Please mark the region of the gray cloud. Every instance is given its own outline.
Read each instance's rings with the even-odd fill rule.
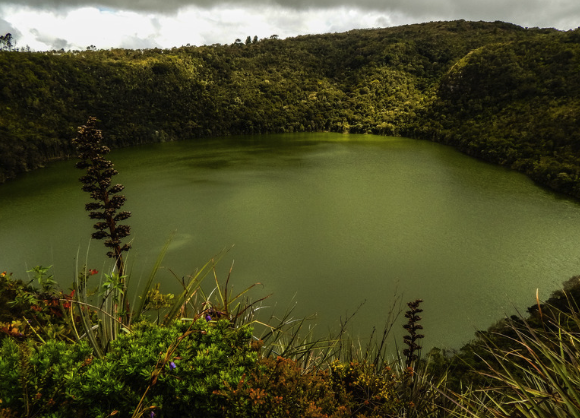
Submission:
[[[56,50],[60,50],[62,49],[67,50],[71,48],[71,46],[67,40],[60,38],[55,38],[50,40],[50,42],[54,49]]]
[[[216,3],[211,0],[165,0],[161,1],[157,0],[99,0],[95,1],[87,0],[21,0],[17,3],[12,0],[0,0],[0,5],[5,4],[29,7],[38,10],[51,11],[73,9],[81,7],[91,7],[106,8],[114,10],[121,10],[141,12],[155,12],[167,14],[172,14],[184,7],[195,5],[203,7],[209,7]]]
[[[580,23],[580,1],[574,0],[402,0],[328,0],[117,0],[0,0],[0,6],[8,4],[19,7],[29,7],[33,9],[55,12],[82,7],[98,7],[113,11],[121,10],[138,12],[157,13],[161,15],[174,15],[180,10],[195,7],[206,9],[221,9],[245,7],[276,8],[291,13],[297,11],[344,8],[362,11],[372,11],[380,13],[384,17],[376,22],[410,21],[449,20],[459,19],[492,21],[500,20],[528,26],[555,27],[563,29],[575,27]],[[388,16],[399,16],[397,20]]]
[[[355,4],[350,0],[162,0],[66,0],[18,0],[0,0],[0,5],[9,4],[28,7],[39,10],[52,11],[59,9],[66,9],[82,7],[98,7],[139,12],[144,11],[172,14],[180,9],[192,6],[207,8],[213,8],[257,6],[263,7],[268,6],[276,6],[291,10],[323,9],[339,7],[346,7],[355,9],[400,11],[407,14],[440,12],[444,14],[456,3],[466,3],[470,5],[478,5],[480,0],[358,0]]]
[[[66,50],[71,49],[72,45],[65,39],[59,38],[42,33],[35,29],[33,29],[30,31],[35,40],[45,45],[49,45],[51,49],[55,50],[59,50],[63,49]]]
[[[21,35],[21,32],[4,19],[0,18],[0,35],[4,35],[8,33],[12,34],[14,39],[18,39]]]
[[[455,1],[452,14],[458,18],[464,16],[463,18],[467,19],[472,17],[484,20],[499,20],[517,23],[525,23],[536,26],[556,26],[564,17],[574,15],[577,20],[580,15],[580,3],[576,0],[554,0],[550,1],[542,0],[515,0],[511,1],[499,0],[488,0],[484,1],[471,1],[467,2]]]
[[[358,0],[354,2],[350,0],[162,0],[17,0],[0,0],[0,5],[9,4],[47,10],[74,8],[86,6],[111,8],[115,10],[144,11],[172,14],[183,8],[194,6],[205,8],[219,7],[276,6],[291,10],[324,9],[343,7],[355,9],[381,11],[401,14],[412,17],[447,16],[447,19],[463,18],[468,19],[491,19],[499,17],[505,20],[514,19],[520,16],[527,16],[540,15],[564,18],[572,13],[577,15],[580,11],[580,3],[576,0],[464,0]]]

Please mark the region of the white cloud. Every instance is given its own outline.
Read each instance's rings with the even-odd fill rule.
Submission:
[[[118,47],[127,39],[148,39],[151,44],[147,47],[154,46],[155,38],[159,37],[160,27],[153,24],[155,16],[123,11],[100,10],[94,7],[85,7],[58,13],[50,11],[40,11],[28,8],[1,7],[0,12],[6,16],[10,25],[18,29],[21,35],[18,41],[20,46],[28,45],[35,50],[58,49],[65,43],[68,48],[75,49],[84,49],[91,44],[103,48]]]
[[[64,11],[58,14],[54,12],[9,6],[0,6],[0,12],[8,17],[7,23],[20,31],[19,45],[27,45],[36,50],[59,49],[86,49],[90,44],[105,49],[113,47],[135,48],[158,47],[167,48],[189,44],[196,45],[219,43],[232,43],[238,38],[244,40],[247,36],[263,38],[276,34],[282,37],[331,32],[339,32],[357,28],[365,28],[396,24],[389,15],[344,8],[329,10],[292,11],[278,7],[241,7],[222,9],[208,9],[189,7],[181,10],[175,15],[159,15],[86,7]]]
[[[19,46],[27,45],[36,50],[59,49],[84,49],[91,44],[104,49],[115,47],[134,48],[171,47],[189,44],[196,45],[219,43],[232,43],[237,38],[244,40],[247,36],[263,38],[276,34],[282,38],[304,34],[339,32],[360,28],[385,27],[432,20],[501,20],[525,26],[554,27],[561,29],[576,28],[580,23],[580,2],[575,0],[490,0],[484,2],[472,0],[381,0],[364,0],[352,6],[340,6],[343,0],[317,0],[301,8],[302,0],[289,3],[284,0],[244,0],[236,5],[219,3],[215,7],[195,6],[183,0],[168,0],[168,13],[157,13],[90,6],[51,8],[4,4],[0,1],[0,33],[13,32]],[[127,8],[138,3],[125,2]]]

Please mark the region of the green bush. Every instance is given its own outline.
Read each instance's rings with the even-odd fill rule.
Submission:
[[[179,321],[168,327],[161,327],[146,323],[140,324],[133,333],[121,336],[113,342],[107,355],[101,359],[91,357],[91,348],[84,341],[73,345],[49,340],[46,344],[35,346],[32,342],[17,344],[13,339],[4,339],[0,355],[0,396],[2,407],[23,416],[84,417],[130,416],[155,413],[158,417],[221,416],[220,397],[217,392],[238,384],[257,361],[257,352],[250,347],[251,327],[232,329],[229,321],[223,320],[217,322],[201,319],[192,323]]]
[[[19,344],[12,339],[4,338],[0,352],[0,374],[2,378],[0,384],[0,397],[3,407],[15,412],[20,416],[45,416],[48,412],[66,409],[71,402],[67,394],[67,386],[76,379],[78,375],[83,373],[86,359],[90,358],[90,347],[84,342],[74,345],[68,345],[61,341],[49,340],[44,345],[36,346],[32,339]]]

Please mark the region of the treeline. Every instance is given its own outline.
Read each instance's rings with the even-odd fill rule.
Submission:
[[[89,115],[98,115],[111,147],[123,147],[142,143],[225,135],[312,131],[327,131],[410,136],[453,144],[468,153],[527,172],[541,182],[578,196],[576,148],[574,142],[577,109],[579,31],[561,32],[551,29],[525,29],[506,22],[436,22],[383,29],[358,30],[345,33],[305,36],[281,40],[275,37],[243,43],[169,49],[129,50],[122,49],[32,53],[0,52],[0,182],[72,153],[70,140]]]

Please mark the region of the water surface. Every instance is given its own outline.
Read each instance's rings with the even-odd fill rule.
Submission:
[[[168,235],[177,230],[164,264],[179,277],[189,275],[224,248],[234,246],[221,261],[218,273],[222,279],[235,259],[232,280],[237,291],[257,281],[264,285],[252,294],[256,297],[272,293],[268,303],[281,312],[295,301],[295,316],[317,313],[317,329],[337,328],[338,320],[365,302],[353,321],[355,334],[368,335],[373,326],[381,327],[396,292],[406,301],[423,298],[425,344],[456,347],[472,337],[475,328],[485,328],[498,319],[533,304],[537,287],[544,299],[566,279],[579,272],[580,204],[538,187],[523,175],[469,158],[444,145],[401,138],[330,134],[290,134],[253,137],[234,137],[150,145],[111,152],[110,156],[120,173],[115,180],[125,185],[134,249],[128,254],[134,281],[146,276]],[[19,278],[34,265],[53,265],[53,272],[63,286],[69,286],[78,265],[87,260],[91,268],[106,269],[103,242],[89,240],[92,223],[82,208],[89,201],[76,179],[81,173],[70,160],[30,174],[0,187],[0,270],[10,270]],[[169,291],[178,291],[178,284],[167,269],[158,276]]]

